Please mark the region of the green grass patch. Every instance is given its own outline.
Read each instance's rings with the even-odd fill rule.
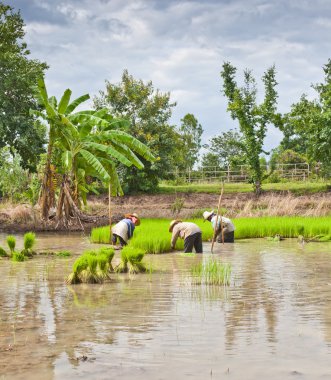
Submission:
[[[230,264],[223,263],[217,259],[211,258],[206,259],[201,262],[192,266],[191,271],[192,281],[194,284],[217,285],[222,285],[226,286],[230,285],[230,281],[232,268]]]
[[[300,194],[324,192],[328,191],[327,184],[326,182],[306,182],[302,181],[302,182],[269,183],[262,184],[263,190],[272,192],[273,191],[288,191],[294,194]],[[200,183],[196,184],[174,185],[169,185],[165,183],[159,184],[159,193],[215,193],[219,194],[221,185],[220,183]],[[253,186],[248,183],[224,183],[224,192],[229,193],[244,193],[253,192]]]

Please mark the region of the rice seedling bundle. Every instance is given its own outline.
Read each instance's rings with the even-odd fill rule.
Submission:
[[[222,285],[226,286],[230,284],[231,271],[232,269],[230,264],[223,263],[213,258],[208,258],[208,259],[199,263],[195,265],[191,268],[192,281],[196,284],[215,285]]]
[[[117,272],[125,272],[134,273],[145,272],[146,268],[142,260],[145,254],[143,250],[135,248],[131,246],[127,246],[122,249],[121,254],[121,262],[117,268],[116,269]]]
[[[15,262],[23,262],[25,260],[25,256],[24,253],[15,251],[13,252],[12,253],[11,260]]]
[[[0,248],[0,257],[7,257],[8,256],[6,251],[1,247]]]
[[[83,253],[79,258],[77,258],[73,265],[73,271],[67,278],[66,282],[71,284],[84,283],[102,283],[109,278],[109,272],[113,270],[111,263],[114,256],[114,250],[111,248],[103,248],[99,250],[88,250]]]
[[[32,250],[33,246],[35,245],[36,237],[35,233],[31,232],[27,232],[29,233],[25,233],[24,238],[24,249],[27,250]]]
[[[14,236],[10,235],[8,235],[6,241],[7,239],[7,244],[12,254],[14,252],[16,244],[16,238]]]

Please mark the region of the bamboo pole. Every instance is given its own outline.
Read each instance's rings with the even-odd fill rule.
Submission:
[[[213,249],[216,237],[216,233],[218,222],[218,220],[220,212],[220,207],[223,193],[224,189],[224,183],[222,183],[222,187],[221,192],[219,199],[217,212],[215,224],[214,228],[214,232],[212,242],[211,249],[211,253],[213,253]],[[221,225],[222,241],[224,245],[224,239],[223,228],[222,217],[221,219]]]
[[[111,203],[111,184],[109,181],[109,198],[108,202],[109,214],[109,222],[110,238],[110,245],[112,242],[112,227],[111,229],[112,220]]]

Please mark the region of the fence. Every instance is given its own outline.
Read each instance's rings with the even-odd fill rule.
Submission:
[[[174,178],[174,179],[189,183],[196,182],[201,183],[221,181],[226,182],[247,182],[250,178],[248,167],[247,165],[242,165],[233,170],[228,166],[226,170],[215,167],[206,167],[195,170],[190,170],[182,171],[176,170],[167,174]],[[311,169],[309,163],[296,163],[292,164],[277,164],[272,172],[276,176],[289,180],[304,181],[308,179],[311,173]],[[272,169],[267,166],[262,166],[262,170],[269,173]]]

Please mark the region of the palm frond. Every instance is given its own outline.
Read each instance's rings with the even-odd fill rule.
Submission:
[[[110,177],[106,170],[102,164],[95,155],[84,149],[82,149],[81,148],[80,153],[89,165],[91,165],[96,172],[106,181],[108,182],[110,179]]]
[[[72,112],[82,103],[91,98],[89,94],[85,94],[76,99],[67,106],[65,113],[65,115],[69,115]]]
[[[64,114],[67,108],[70,101],[70,99],[72,92],[70,89],[66,89],[59,103],[58,108],[58,112],[62,114]]]
[[[113,147],[109,145],[106,145],[93,142],[87,142],[86,141],[85,146],[105,153],[115,158],[122,163],[127,166],[131,166],[132,162],[126,157],[121,153]]]

